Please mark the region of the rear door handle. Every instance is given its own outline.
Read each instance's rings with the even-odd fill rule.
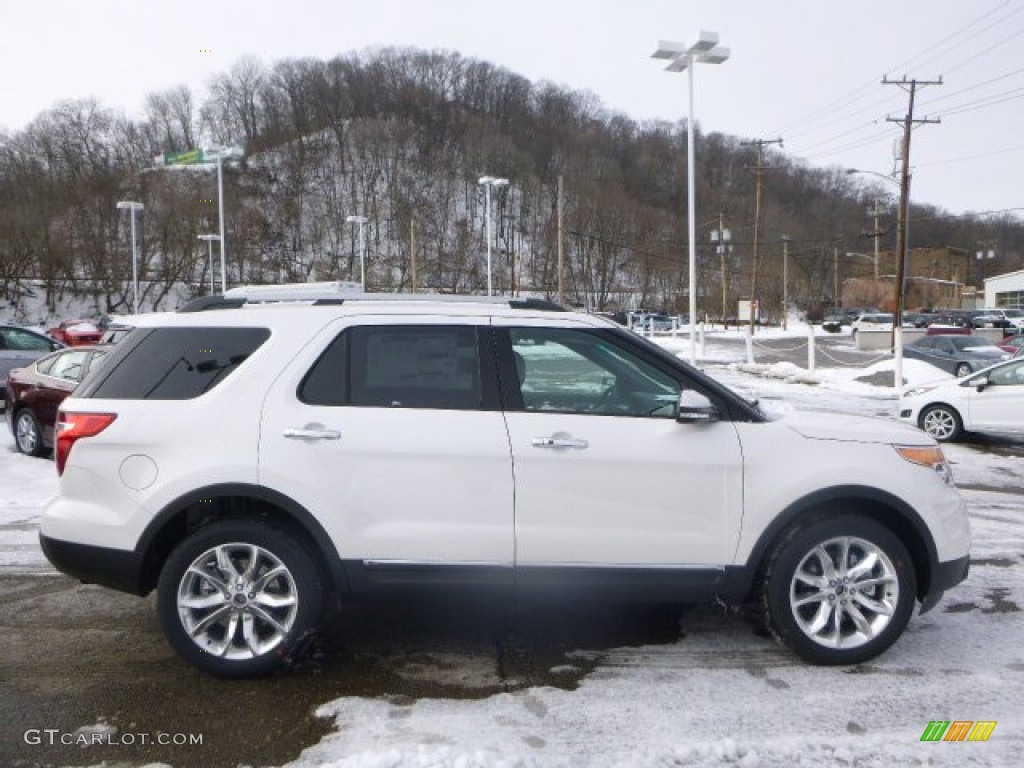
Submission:
[[[551,436],[552,437],[537,437],[532,439],[532,447],[551,448],[569,448],[584,449],[588,447],[588,441],[581,439],[567,438]]]
[[[340,439],[341,435],[340,431],[330,429],[286,428],[283,432],[284,437],[295,439],[326,440],[336,440]]]

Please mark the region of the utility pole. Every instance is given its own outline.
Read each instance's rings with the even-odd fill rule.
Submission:
[[[753,260],[750,305],[750,315],[751,333],[754,333],[756,316],[757,298],[757,279],[759,256],[759,230],[762,178],[763,173],[768,167],[763,164],[764,150],[765,146],[775,144],[782,146],[784,140],[780,137],[774,140],[766,140],[760,139],[742,142],[743,145],[751,145],[757,147],[757,164],[754,168],[756,181],[755,202],[755,218],[754,222],[752,256]]]
[[[867,216],[873,216],[874,222],[874,226],[871,235],[873,239],[874,247],[873,274],[876,287],[879,275],[880,238],[882,234],[880,229],[879,216],[883,211],[879,209],[880,199],[876,198],[873,203],[873,207],[867,211]]]
[[[907,251],[907,234],[909,214],[909,200],[911,177],[909,160],[912,128],[916,124],[940,123],[939,119],[917,119],[913,117],[916,91],[918,86],[933,85],[942,85],[942,79],[931,81],[908,80],[905,76],[900,80],[889,80],[888,77],[883,78],[882,84],[896,85],[907,90],[909,96],[907,115],[901,119],[886,117],[887,122],[901,123],[903,127],[903,136],[901,158],[902,163],[900,187],[901,192],[898,222],[897,265],[894,289],[895,304],[893,322],[893,340],[895,373],[894,386],[900,389],[903,385],[902,374],[903,342],[902,322],[905,293],[904,287]]]

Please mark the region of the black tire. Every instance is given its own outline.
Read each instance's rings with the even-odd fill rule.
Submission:
[[[962,418],[956,409],[946,404],[934,404],[923,409],[919,417],[919,427],[938,442],[952,442],[960,438],[964,433]]]
[[[763,613],[770,631],[780,642],[811,663],[823,665],[846,665],[864,662],[882,653],[898,639],[909,621],[916,598],[916,574],[905,546],[892,531],[871,519],[853,514],[839,514],[794,526],[775,548],[766,570],[761,597]],[[823,551],[832,563],[833,572],[823,566]],[[846,549],[845,569],[840,566],[844,545]],[[868,557],[870,565],[858,568]]]
[[[222,678],[251,678],[265,676],[294,661],[319,627],[324,613],[324,591],[315,556],[287,532],[253,520],[228,520],[205,526],[179,544],[164,564],[158,583],[157,611],[166,638],[181,657],[203,671]],[[255,560],[255,572],[249,572]]]
[[[969,375],[974,372],[971,364],[965,363],[959,363],[956,365],[954,373],[956,377],[961,378]]]
[[[42,457],[47,451],[44,445],[42,429],[31,410],[24,408],[16,413],[14,419],[14,428],[15,444],[19,452],[29,456]]]

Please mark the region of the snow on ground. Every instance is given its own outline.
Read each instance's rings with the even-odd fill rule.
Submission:
[[[743,620],[708,607],[682,615],[680,641],[663,645],[612,649],[577,649],[565,662],[587,659],[597,664],[576,689],[534,688],[472,700],[345,697],[320,704],[318,715],[333,719],[337,729],[290,764],[291,768],[322,768],[604,766],[742,766],[856,766],[884,768],[906,765],[1019,766],[1024,730],[1024,457],[991,454],[969,444],[945,447],[969,507],[973,533],[971,576],[928,614],[914,617],[905,635],[883,657],[853,668],[822,668],[805,665],[770,640],[753,634]],[[736,362],[736,350],[721,347],[700,363],[710,374],[761,399],[767,410],[824,409],[892,417],[897,404],[894,390],[856,382],[866,369],[822,369],[810,374],[788,364],[750,367]],[[0,572],[41,573],[49,570],[35,541],[41,504],[57,489],[52,462],[16,455],[8,429],[0,437]],[[919,740],[931,720],[995,720],[998,725],[985,743],[924,743]],[[942,377],[907,360],[908,378]]]

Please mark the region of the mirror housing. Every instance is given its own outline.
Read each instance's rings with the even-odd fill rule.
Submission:
[[[976,379],[971,382],[978,392],[982,392],[990,384],[989,380],[987,376],[983,376]]]
[[[682,389],[679,395],[677,408],[676,421],[680,423],[711,423],[719,420],[719,411],[707,397],[692,390]]]

